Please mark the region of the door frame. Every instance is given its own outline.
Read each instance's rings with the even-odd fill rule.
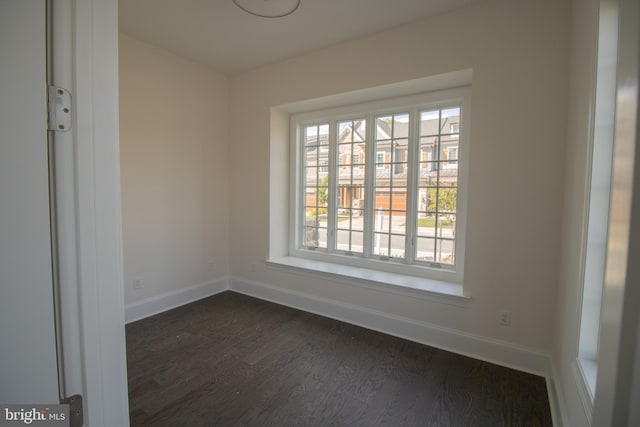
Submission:
[[[54,138],[56,177],[56,223],[62,341],[63,373],[64,395],[83,394],[85,425],[92,427],[129,426],[126,361],[121,211],[118,105],[118,33],[117,0],[56,0],[51,2],[52,12],[51,20],[53,84],[68,88],[72,95],[73,130],[69,132],[57,132]]]

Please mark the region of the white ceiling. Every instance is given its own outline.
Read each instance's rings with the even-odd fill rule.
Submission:
[[[119,0],[119,24],[121,32],[210,66],[220,72],[231,75],[337,43],[380,31],[474,3],[480,0],[302,0],[298,10],[287,17],[271,19],[255,17],[241,10],[230,0]]]

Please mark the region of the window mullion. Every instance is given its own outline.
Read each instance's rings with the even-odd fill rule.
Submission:
[[[365,186],[364,190],[365,194],[364,219],[363,252],[364,258],[370,258],[372,253],[373,231],[373,222],[375,199],[374,185],[376,174],[376,155],[375,132],[375,117],[369,114],[366,118],[366,138],[365,153],[366,159],[365,180],[364,179]]]
[[[337,213],[336,209],[337,205],[337,159],[338,155],[337,138],[337,128],[335,119],[334,120],[329,121],[329,166],[328,171],[329,175],[328,186],[328,202],[327,219],[328,223],[327,242],[327,251],[330,253],[334,251],[336,247],[336,229]]]
[[[405,259],[407,264],[413,264],[415,260],[417,242],[416,242],[418,202],[417,191],[418,191],[420,135],[419,129],[420,121],[420,115],[418,110],[414,108],[410,111],[409,118],[410,122],[409,129],[408,156],[407,160],[408,164],[407,181],[406,238],[405,247]]]

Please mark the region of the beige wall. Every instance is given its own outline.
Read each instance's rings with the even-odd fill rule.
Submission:
[[[129,303],[228,276],[228,210],[229,80],[221,74],[145,43],[121,34],[119,43],[120,79],[120,132],[124,250],[125,300]],[[132,282],[137,275],[143,278],[143,289],[134,291]],[[208,268],[210,262],[214,262],[213,269]]]
[[[570,9],[568,2],[552,0],[495,0],[357,40],[351,41],[232,77],[230,168],[230,270],[232,276],[347,303],[545,351],[552,349],[562,215],[567,108]],[[468,68],[473,69],[470,184],[469,188],[465,286],[473,299],[464,309],[426,300],[371,291],[329,278],[320,280],[267,267],[261,262],[267,258],[269,247],[269,216],[280,212],[269,204],[270,197],[282,204],[283,194],[270,194],[269,178],[287,173],[287,159],[270,149],[270,122],[282,122],[282,117],[271,117],[270,108],[278,105]],[[498,310],[507,308],[513,312],[512,327],[498,326]],[[266,160],[271,157],[273,171]]]

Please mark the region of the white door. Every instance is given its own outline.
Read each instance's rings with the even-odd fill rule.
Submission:
[[[46,92],[46,17],[45,0],[0,0],[0,403],[57,403],[59,398],[53,298],[49,200]]]

